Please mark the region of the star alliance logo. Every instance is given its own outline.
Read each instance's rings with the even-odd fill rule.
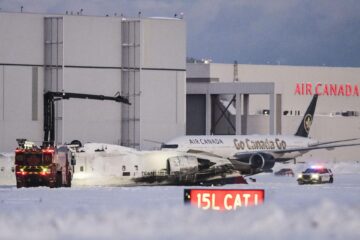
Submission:
[[[310,128],[312,124],[312,116],[309,114],[308,113],[305,117],[304,123],[304,127],[307,133],[309,133]]]

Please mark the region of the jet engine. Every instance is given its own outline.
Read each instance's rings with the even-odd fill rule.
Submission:
[[[271,154],[265,153],[259,152],[261,153],[253,153],[239,154],[235,155],[235,160],[240,162],[245,163],[250,165],[251,169],[262,170],[270,170],[275,164],[275,160]]]
[[[197,171],[198,171],[198,161],[196,157],[190,156],[179,156],[177,157],[172,157],[167,160],[167,171],[168,175],[174,175],[188,173],[193,173]]]
[[[254,169],[261,169],[268,170],[272,168],[275,164],[275,160],[273,156],[269,154],[263,153],[255,153],[250,156],[249,161],[250,166]]]
[[[212,160],[205,157],[188,156],[186,155],[184,156],[177,156],[171,157],[167,159],[167,165],[166,169],[167,173],[168,181],[174,184],[207,184],[209,181],[213,184],[222,184],[227,181],[234,181],[234,178],[225,179],[227,173],[228,174],[233,173],[233,165],[226,159],[222,159],[220,158]],[[218,161],[217,163],[213,161]]]

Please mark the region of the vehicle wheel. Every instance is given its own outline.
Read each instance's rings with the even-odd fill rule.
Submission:
[[[71,179],[72,181],[71,177],[71,173],[69,172],[67,175],[67,184],[66,182],[65,187],[71,187]]]
[[[23,184],[19,183],[17,183],[17,188],[22,188],[23,186]]]
[[[57,172],[56,177],[56,187],[61,187],[62,185],[62,172]]]
[[[333,177],[330,177],[329,183],[333,183],[334,179],[333,181]]]
[[[322,177],[319,178],[319,183],[324,183],[322,181]]]

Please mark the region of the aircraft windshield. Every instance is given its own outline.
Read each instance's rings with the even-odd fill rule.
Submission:
[[[169,149],[174,149],[178,148],[178,144],[162,144],[161,148],[164,149],[168,148]]]
[[[24,154],[23,156],[23,160],[22,165],[37,165],[41,164],[42,160],[42,155],[41,153],[37,154],[31,153],[33,154]]]

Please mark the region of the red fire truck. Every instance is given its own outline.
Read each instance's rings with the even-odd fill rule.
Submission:
[[[18,141],[19,145],[16,150],[15,155],[15,167],[17,187],[19,188],[23,187],[40,186],[47,186],[51,188],[58,187],[71,187],[71,182],[74,170],[75,160],[72,156],[68,146],[54,147],[51,146],[43,148],[39,147],[34,144],[28,142],[24,139],[19,139]]]

